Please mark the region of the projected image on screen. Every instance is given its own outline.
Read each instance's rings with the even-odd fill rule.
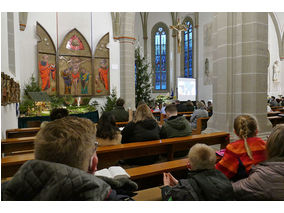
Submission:
[[[196,79],[190,78],[178,78],[178,100],[183,101],[191,100],[194,101],[196,100]]]

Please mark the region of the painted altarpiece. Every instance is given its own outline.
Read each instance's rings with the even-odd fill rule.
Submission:
[[[36,32],[40,39],[37,43],[37,49],[38,73],[38,80],[41,91],[45,92],[49,95],[55,95],[57,92],[57,82],[56,61],[56,49],[54,43],[51,38],[50,36],[44,28],[37,22],[36,28]]]
[[[90,47],[88,43],[84,37],[77,29],[73,29],[65,36],[63,41],[59,49],[58,72],[58,79],[59,95],[87,96],[91,96],[93,93],[93,86],[92,59],[92,55]]]
[[[93,93],[97,96],[101,96],[108,95],[110,94],[110,87],[109,89],[110,81],[110,72],[109,74],[110,67],[109,52],[109,48],[107,48],[107,44],[109,43],[109,33],[106,33],[100,40],[96,47],[95,51],[94,60],[94,72],[95,76],[94,80],[95,88],[95,93]]]

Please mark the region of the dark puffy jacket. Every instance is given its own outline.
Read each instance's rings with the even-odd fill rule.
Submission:
[[[148,119],[146,120],[140,121],[136,123],[132,122],[128,123],[122,131],[121,133],[122,135],[122,140],[121,142],[122,144],[126,143],[139,142],[155,140],[159,140],[160,138],[160,128],[157,122],[153,119]],[[126,160],[127,164],[145,165],[154,163],[154,162],[158,160],[158,156],[156,155],[154,156],[150,156],[132,159]]]
[[[162,138],[169,138],[180,137],[189,136],[193,133],[192,132],[191,126],[188,120],[183,116],[172,116],[164,123],[161,129],[160,136]],[[184,151],[175,152],[174,157],[181,157],[187,155],[189,150],[186,150]]]
[[[128,121],[129,115],[129,113],[125,110],[123,106],[118,106],[113,110],[111,112],[115,117],[116,122],[123,122]]]
[[[181,179],[177,185],[173,187],[168,186],[162,187],[162,196],[163,200],[186,201],[217,201],[234,200],[234,194],[231,182],[229,180],[223,173],[215,169],[208,169],[202,170],[190,171],[187,179]]]
[[[111,187],[107,183],[100,179],[79,169],[67,166],[67,165],[39,160],[32,160],[25,163],[19,170],[11,180],[1,185],[2,193],[2,200],[19,201],[69,201],[73,200],[77,201],[92,200],[106,200],[111,192]]]
[[[121,143],[141,142],[143,141],[156,140],[160,139],[160,129],[157,122],[153,119],[148,119],[146,120],[140,121],[136,123],[132,122],[129,122],[122,131],[121,133],[122,135],[122,139]]]

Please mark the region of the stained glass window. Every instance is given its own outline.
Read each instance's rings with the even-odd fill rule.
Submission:
[[[157,31],[155,33],[154,43],[155,49],[154,47],[155,55],[155,81],[155,90],[166,90],[167,88],[167,35],[165,31],[164,27],[158,27]]]
[[[193,32],[192,23],[189,21],[185,21],[185,23],[188,27],[188,31],[184,31],[184,77],[191,78],[193,77],[193,40]]]

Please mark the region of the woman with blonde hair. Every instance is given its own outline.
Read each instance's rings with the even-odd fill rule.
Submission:
[[[133,121],[129,122],[121,132],[122,136],[122,140],[121,142],[122,144],[127,143],[138,142],[155,140],[159,140],[160,138],[160,128],[151,111],[149,107],[145,104],[140,104],[142,105],[139,105],[135,113],[135,117],[134,117]],[[154,162],[158,159],[158,156],[147,156],[149,157],[133,159],[127,161],[128,164],[134,164],[141,165],[150,164]]]
[[[257,124],[256,120],[250,115],[240,115],[235,118],[234,123],[234,132],[240,139],[234,142],[227,145],[223,158],[216,164],[216,168],[225,174],[230,180],[235,181],[242,179],[247,177],[251,169],[252,165],[258,164],[266,159],[265,148],[266,143],[260,138],[256,137],[258,131],[257,128]]]
[[[267,161],[258,164],[257,166],[253,167],[248,178],[240,180],[240,181],[233,183],[233,187],[235,194],[236,199],[239,200],[284,200],[284,124],[282,124],[275,126],[269,137],[266,145],[267,155]]]

